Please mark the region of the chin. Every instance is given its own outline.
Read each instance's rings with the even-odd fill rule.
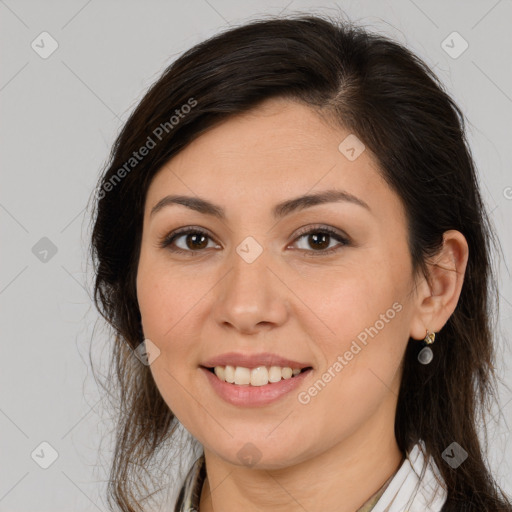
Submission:
[[[258,470],[275,470],[289,467],[308,459],[308,455],[298,447],[285,445],[281,444],[280,448],[277,451],[273,443],[265,442],[264,438],[260,441],[230,441],[229,445],[223,449],[218,446],[213,450],[216,456],[233,465]]]

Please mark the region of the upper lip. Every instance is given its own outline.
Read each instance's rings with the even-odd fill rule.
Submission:
[[[288,359],[272,353],[246,354],[231,352],[216,356],[202,363],[202,366],[209,368],[217,366],[239,366],[249,368],[255,368],[261,366],[270,366],[289,367],[293,369],[302,369],[312,366],[308,363],[304,363]]]

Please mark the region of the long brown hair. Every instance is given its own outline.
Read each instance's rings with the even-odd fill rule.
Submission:
[[[147,365],[141,364],[132,354],[141,342],[141,320],[135,287],[146,193],[154,174],[184,147],[215,124],[254,107],[269,97],[285,97],[304,103],[356,135],[377,158],[385,180],[402,200],[407,212],[410,253],[414,269],[428,275],[426,260],[441,248],[443,232],[454,229],[464,234],[469,246],[469,260],[459,303],[433,346],[435,357],[430,365],[417,364],[418,343],[410,339],[405,355],[394,429],[399,447],[405,454],[420,438],[437,464],[449,492],[443,511],[512,511],[512,506],[495,482],[487,466],[477,432],[491,398],[495,396],[493,330],[498,300],[491,259],[491,245],[495,238],[480,195],[474,163],[465,136],[463,114],[425,63],[401,45],[348,22],[308,14],[283,18],[268,18],[251,22],[216,35],[190,49],[169,66],[136,107],[117,138],[96,191],[91,251],[95,274],[94,299],[96,306],[113,330],[112,371],[109,383],[118,390],[118,416],[115,451],[110,473],[109,504],[126,512],[141,511],[144,497],[138,486],[159,448],[176,435],[176,419],[162,398]],[[442,452],[455,440],[470,456],[455,470],[442,459]],[[143,158],[132,161],[133,153],[143,146],[152,146]]]

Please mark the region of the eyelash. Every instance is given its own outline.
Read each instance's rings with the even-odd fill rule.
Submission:
[[[341,245],[333,247],[329,249],[317,250],[318,251],[313,250],[309,251],[301,248],[301,251],[305,251],[315,256],[326,256],[338,251],[344,246],[351,245],[348,239],[335,230],[327,226],[313,226],[300,231],[295,238],[294,242],[305,236],[312,234],[327,234],[341,243]],[[185,228],[179,229],[163,237],[158,244],[160,248],[167,248],[172,252],[178,254],[186,254],[193,257],[194,253],[204,252],[201,250],[194,251],[190,250],[184,250],[177,248],[171,248],[169,247],[175,240],[181,236],[191,234],[198,234],[203,235],[211,239],[210,235],[203,229],[195,227],[189,227]]]

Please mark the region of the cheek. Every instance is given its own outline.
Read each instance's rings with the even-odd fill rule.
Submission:
[[[327,320],[334,333],[314,340],[318,347],[322,347],[324,361],[315,380],[300,398],[302,404],[309,401],[305,408],[322,425],[329,425],[334,417],[338,418],[336,426],[328,427],[334,437],[341,432],[346,436],[353,432],[381,408],[392,418],[394,409],[394,401],[399,392],[400,366],[407,341],[407,317],[404,306],[395,297],[387,296],[365,300],[365,296],[354,294],[349,301],[342,293],[338,298],[338,302]],[[329,312],[324,307],[324,313]]]
[[[306,328],[310,332],[315,346],[322,350],[322,370],[328,373],[320,380],[332,382],[327,385],[333,394],[332,399],[341,404],[357,408],[369,400],[376,399],[388,391],[386,386],[391,387],[399,368],[408,338],[408,315],[402,290],[407,284],[397,280],[389,273],[379,275],[376,270],[370,273],[365,266],[364,271],[340,272],[316,280],[315,285],[307,294],[303,289],[304,301],[316,315],[308,317],[321,329]]]
[[[137,296],[145,335],[164,348],[169,341],[176,338],[175,334],[182,331],[193,324],[194,314],[194,305],[205,292],[192,285],[190,276],[186,275],[186,272],[180,272],[165,264],[165,259],[146,256],[142,251],[137,276]]]
[[[137,278],[137,294],[145,338],[149,339],[160,351],[149,367],[156,385],[167,405],[180,420],[190,405],[187,401],[191,398],[184,390],[191,376],[191,351],[193,335],[192,330],[194,323],[194,304],[199,300],[191,292],[191,286],[181,286],[180,281],[187,279],[163,267],[161,263],[144,258],[141,254]]]
[[[294,290],[309,308],[308,318],[312,318],[321,328],[319,332],[327,339],[331,339],[333,345],[342,347],[361,333],[360,340],[364,342],[366,328],[376,334],[374,326],[380,335],[392,330],[392,325],[395,329],[402,319],[403,300],[406,283],[400,281],[389,272],[379,274],[379,270],[370,268],[366,264],[359,267],[354,265],[349,268],[332,269],[327,272],[306,278],[302,282],[302,286],[296,285]],[[387,267],[383,261],[382,267]]]

